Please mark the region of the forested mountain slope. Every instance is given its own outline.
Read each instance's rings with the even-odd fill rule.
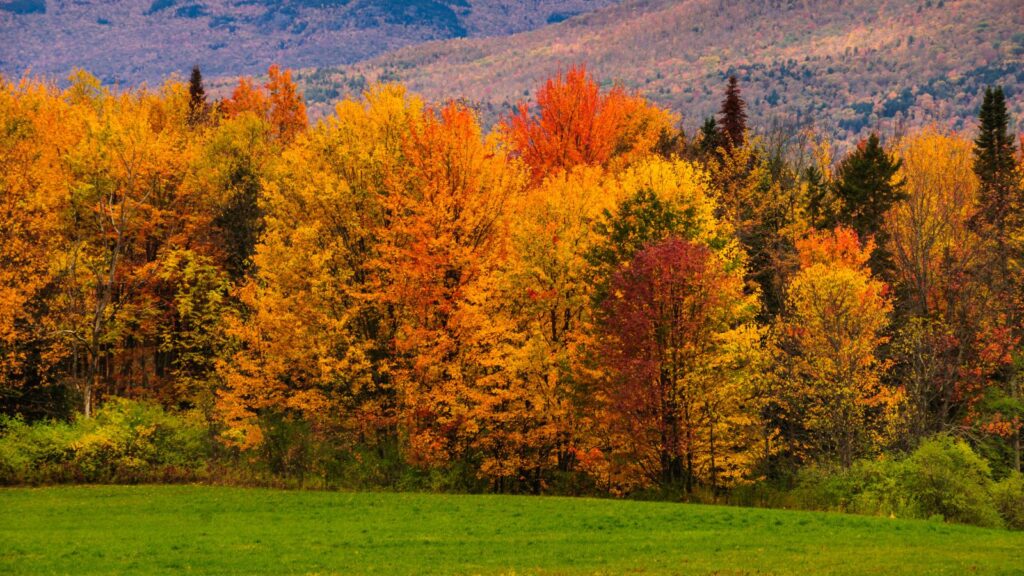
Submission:
[[[633,0],[567,21],[510,37],[456,40],[423,44],[356,66],[308,73],[305,78],[312,97],[332,95],[338,86],[360,86],[362,79],[399,80],[435,99],[460,95],[479,102],[493,120],[549,75],[574,63],[586,63],[595,76],[607,82],[616,81],[686,116],[688,129],[716,110],[726,75],[738,75],[756,124],[768,125],[774,120],[802,123],[810,121],[847,138],[863,135],[869,127],[891,133],[909,126],[937,122],[959,127],[976,114],[980,90],[987,84],[1003,84],[1011,96],[1024,87],[1024,5],[1018,0],[778,0],[763,2],[741,0]],[[1018,118],[1024,100],[1011,97]]]
[[[264,71],[271,62],[291,67],[349,63],[424,40],[510,34],[565,19],[573,15],[611,4],[616,0],[126,0],[0,0],[0,73],[18,77],[29,67],[33,72],[64,77],[74,66],[87,69],[108,83],[151,82],[197,64],[210,73],[228,75]]]

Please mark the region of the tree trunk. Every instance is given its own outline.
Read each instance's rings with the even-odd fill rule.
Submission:
[[[99,379],[98,371],[93,370],[93,374],[90,375],[83,388],[83,412],[86,419],[92,418],[93,408],[93,395]]]
[[[1018,472],[1022,472],[1021,465],[1021,451],[1022,451],[1020,430],[1016,430],[1014,436],[1014,469]]]
[[[717,474],[716,465],[715,446],[714,423],[712,422],[709,427],[709,440],[710,462],[711,484],[712,492],[717,493]]]
[[[1017,427],[1014,431],[1013,446],[1013,469],[1021,473],[1021,458],[1022,454],[1021,437],[1021,431],[1019,423]],[[1011,378],[1011,393],[1014,400],[1018,402],[1020,395],[1020,389],[1019,374],[1014,374]]]

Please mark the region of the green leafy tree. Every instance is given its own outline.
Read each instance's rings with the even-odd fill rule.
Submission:
[[[711,206],[707,199],[697,199],[691,204],[661,197],[658,193],[650,188],[642,188],[622,203],[614,213],[605,209],[602,219],[594,226],[600,240],[587,255],[596,272],[596,299],[601,302],[607,295],[607,284],[616,270],[624,263],[629,262],[635,254],[651,245],[673,236],[688,239],[698,238],[709,230],[708,215],[703,209]],[[713,249],[720,250],[730,243],[724,235],[717,231],[706,243]]]
[[[216,378],[215,369],[217,360],[226,354],[228,344],[224,325],[232,303],[228,296],[230,284],[226,273],[210,259],[189,250],[175,250],[166,257],[158,274],[159,279],[173,287],[172,305],[159,329],[160,335],[159,352],[169,355],[174,384],[173,396],[180,405],[200,408],[209,416],[213,410]]]
[[[615,216],[607,209],[604,213],[604,219],[595,226],[599,234],[607,240],[592,250],[591,259],[596,263],[616,267],[622,262],[628,261],[636,253],[651,243],[659,241],[674,233],[691,236],[694,223],[688,221],[685,213],[672,203],[659,198],[653,190],[643,189],[620,205]]]

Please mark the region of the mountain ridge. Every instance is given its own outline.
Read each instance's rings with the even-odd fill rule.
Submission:
[[[358,87],[351,79],[400,81],[434,101],[459,96],[477,103],[485,117],[498,118],[539,87],[545,78],[575,64],[583,64],[607,84],[616,82],[684,115],[685,126],[691,131],[717,110],[727,76],[739,76],[755,124],[817,125],[848,140],[862,137],[874,129],[894,135],[909,127],[933,123],[958,129],[973,121],[984,85],[1004,84],[1016,118],[1024,117],[1024,100],[1014,97],[1024,91],[1024,5],[1015,0],[775,0],[763,3],[728,0],[629,0],[564,22],[502,38],[467,39],[425,43],[352,65],[318,69],[299,74],[314,96],[334,78]]]
[[[158,81],[175,71],[185,72],[195,64],[211,75],[233,75],[261,73],[272,63],[295,67],[354,62],[414,43],[445,38],[502,35],[533,28],[611,4],[618,0],[529,0],[521,3],[510,0],[125,0],[121,1],[31,0],[0,0],[0,30],[6,41],[0,44],[0,73],[17,78],[28,71],[62,79],[76,66],[90,71],[108,84],[134,84]]]

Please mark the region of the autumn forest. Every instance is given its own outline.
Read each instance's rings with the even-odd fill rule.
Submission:
[[[581,65],[557,74],[493,127],[484,129],[472,107],[460,101],[430,103],[396,84],[377,84],[312,125],[291,73],[273,66],[264,79],[241,78],[228,98],[207,97],[198,68],[187,82],[172,79],[157,88],[112,89],[82,71],[61,85],[43,80],[0,80],[0,483],[210,480],[246,484],[654,497],[889,513],[1024,528],[1024,482],[1020,478],[1024,414],[1024,166],[1002,88],[987,89],[976,126],[960,134],[936,127],[868,138],[851,147],[831,143],[828,134],[748,125],[741,82],[722,83],[720,109],[695,135],[680,131],[681,118],[620,87],[603,88]],[[949,470],[952,485],[921,485],[929,475],[891,472],[913,466]],[[831,480],[850,488],[841,502],[813,500]],[[863,489],[885,476],[899,489]],[[968,503],[944,501],[948,492],[967,493]],[[914,498],[887,501],[902,489]]]

